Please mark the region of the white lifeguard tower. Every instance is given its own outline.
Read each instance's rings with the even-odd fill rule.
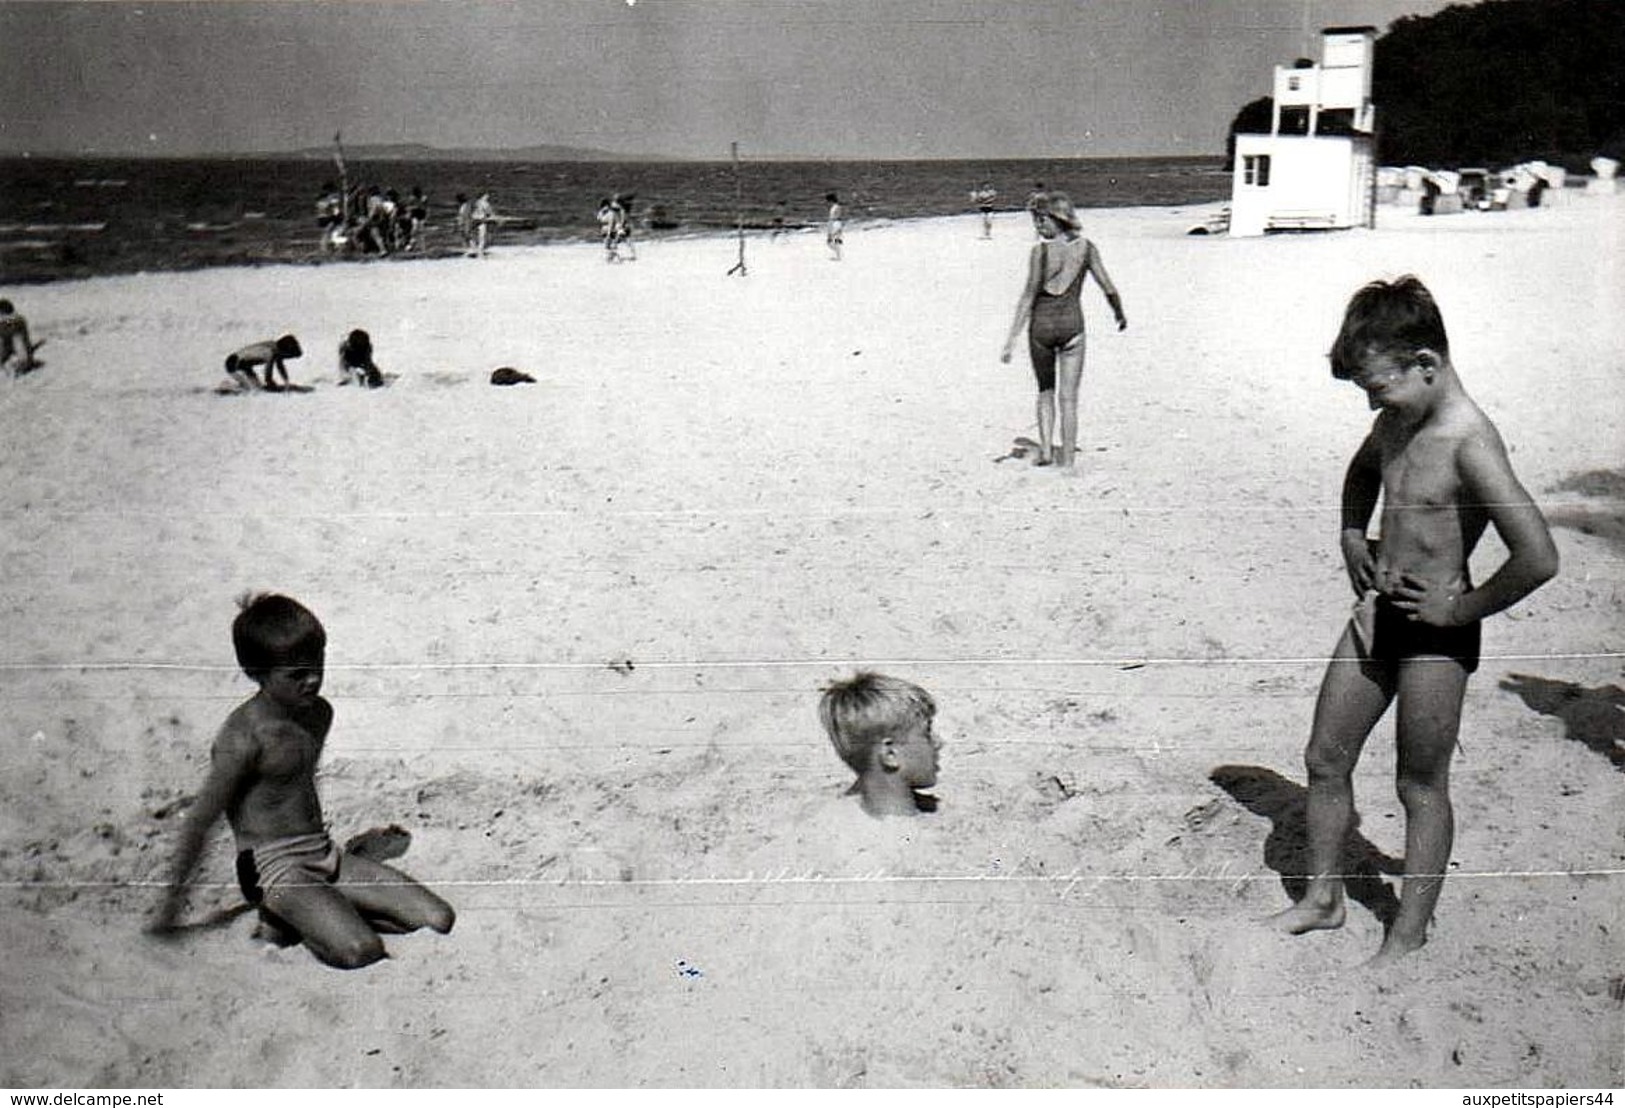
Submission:
[[[1370,97],[1376,27],[1328,27],[1321,32],[1322,62],[1275,68],[1271,130],[1270,134],[1236,134],[1229,233],[1233,236],[1257,236],[1272,230],[1334,229],[1373,225],[1375,206],[1375,110]]]

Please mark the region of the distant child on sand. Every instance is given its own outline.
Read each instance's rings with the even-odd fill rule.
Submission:
[[[1039,447],[1033,463],[1042,467],[1058,460],[1061,467],[1072,468],[1076,454],[1078,390],[1085,357],[1086,337],[1080,297],[1085,279],[1092,273],[1114,312],[1119,331],[1128,326],[1121,301],[1095,245],[1080,234],[1080,221],[1065,193],[1047,193],[1035,214],[1041,241],[1031,249],[1027,277],[999,360],[1010,363],[1015,342],[1024,328],[1028,331],[1029,351],[1038,390],[1036,405]],[[1052,445],[1057,406],[1060,414],[1061,447],[1057,458]]]
[[[475,242],[473,218],[473,203],[465,193],[456,193],[457,211],[455,217],[455,225],[459,239],[462,243],[465,255],[471,255],[475,249]]]
[[[862,671],[849,679],[832,683],[824,692],[819,705],[820,720],[839,756],[858,776],[848,795],[858,795],[863,810],[872,816],[911,815],[936,810],[936,798],[922,792],[937,783],[940,744],[931,731],[936,705],[927,691],[907,681]]]
[[[611,211],[613,222],[612,237],[618,257],[624,255],[624,260],[633,261],[637,260],[636,250],[632,242],[632,220],[630,206],[634,198],[632,194],[622,194],[616,193],[611,200]]]
[[[612,263],[620,261],[618,250],[618,221],[616,209],[609,197],[603,197],[600,201],[596,214],[601,240],[605,250],[605,260]]]
[[[1277,929],[1293,934],[1340,927],[1344,921],[1343,851],[1354,813],[1352,775],[1366,738],[1392,701],[1398,700],[1397,790],[1406,814],[1405,866],[1399,909],[1372,964],[1385,964],[1424,945],[1450,857],[1454,830],[1447,778],[1466,684],[1479,661],[1481,619],[1512,605],[1555,575],[1559,558],[1543,516],[1515,477],[1497,429],[1467,395],[1451,361],[1442,317],[1429,291],[1413,276],[1366,285],[1351,300],[1330,355],[1333,376],[1359,385],[1378,416],[1347,468],[1342,490],[1342,555],[1358,604],[1324,674],[1305,757],[1308,779],[1307,825],[1311,867],[1306,895],[1295,906],[1271,918]],[[1480,586],[1471,583],[1468,560],[1489,523],[1508,549],[1508,560]],[[1380,543],[1366,536],[1380,494],[1383,505]]]
[[[339,361],[343,384],[354,382],[370,388],[377,388],[384,384],[383,376],[374,361],[372,344],[369,334],[364,330],[357,329],[351,331],[339,346]]]
[[[14,377],[30,372],[37,366],[34,356],[37,345],[32,341],[26,319],[15,311],[13,304],[7,299],[0,299],[0,370]]]
[[[825,195],[825,200],[830,204],[826,228],[826,242],[833,260],[841,260],[844,237],[844,209],[836,193],[832,192]]]
[[[1043,181],[1034,182],[1033,188],[1029,192],[1025,202],[1025,207],[1032,218],[1036,237],[1041,237],[1040,217],[1045,205],[1045,199],[1049,193]]]
[[[238,881],[248,902],[259,906],[264,924],[299,937],[320,960],[338,968],[358,968],[387,957],[379,932],[402,933],[426,926],[445,934],[453,927],[454,911],[446,902],[394,868],[342,850],[328,836],[316,787],[317,765],[334,716],[332,706],[320,696],[325,660],[325,630],[310,610],[286,596],[263,594],[246,598],[231,631],[239,664],[260,690],[229,715],[213,743],[209,774],[184,819],[169,886],[148,931],[161,936],[174,934],[182,905],[182,887],[198,861],[213,823],[224,814],[236,839]]]
[[[970,193],[970,199],[978,208],[981,214],[982,239],[991,239],[992,235],[994,205],[998,195],[997,191],[989,181],[984,181]]]
[[[482,258],[486,256],[491,229],[496,221],[496,215],[490,199],[489,191],[482,191],[472,205],[471,214],[474,230],[474,242],[476,255]]]
[[[246,346],[225,358],[226,372],[245,389],[261,388],[276,392],[282,387],[275,384],[272,371],[280,372],[284,387],[290,383],[284,361],[302,356],[302,348],[292,334]],[[265,365],[263,387],[255,376],[254,367]]]

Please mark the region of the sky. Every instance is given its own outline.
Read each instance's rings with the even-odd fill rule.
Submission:
[[[1448,0],[425,0],[107,0],[68,2],[0,1],[0,151],[164,156],[289,151],[325,145],[341,130],[347,145],[418,143],[444,149],[562,145],[636,155],[723,159],[735,141],[743,154],[760,158],[1023,158],[1222,154],[1229,123],[1242,104],[1269,93],[1274,66],[1319,55],[1318,30],[1328,26],[1387,26],[1401,16],[1437,12]]]

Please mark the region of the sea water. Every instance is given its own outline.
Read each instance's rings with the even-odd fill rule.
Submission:
[[[789,228],[814,225],[825,216],[827,193],[838,192],[852,227],[868,222],[961,214],[975,209],[967,194],[985,180],[998,189],[997,208],[1019,211],[1036,182],[1068,192],[1077,207],[1180,206],[1218,202],[1229,194],[1229,178],[1219,158],[1070,159],[1001,161],[898,161],[584,162],[351,160],[344,166],[350,183],[396,190],[404,198],[417,186],[429,197],[430,222],[423,253],[439,256],[459,249],[452,227],[458,192],[473,196],[487,189],[503,222],[492,241],[495,246],[593,239],[599,233],[595,213],[602,197],[628,193],[641,238],[731,232],[739,225],[762,231],[779,221]],[[332,159],[102,159],[0,158],[0,284],[143,271],[320,259],[315,203],[326,182],[340,179]]]

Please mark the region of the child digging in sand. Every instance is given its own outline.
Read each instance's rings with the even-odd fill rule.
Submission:
[[[1467,680],[1479,662],[1480,620],[1517,602],[1556,574],[1559,560],[1545,520],[1513,473],[1498,431],[1465,391],[1451,362],[1443,321],[1433,298],[1418,278],[1368,284],[1352,297],[1330,356],[1333,376],[1359,385],[1378,416],[1348,467],[1342,488],[1342,553],[1354,592],[1361,598],[1324,674],[1305,757],[1308,778],[1307,832],[1312,872],[1304,898],[1271,921],[1290,935],[1342,926],[1345,914],[1341,861],[1354,813],[1352,775],[1366,738],[1392,701],[1398,700],[1396,787],[1406,815],[1406,843],[1399,909],[1372,964],[1386,964],[1424,945],[1450,856],[1454,825],[1447,778]],[[1476,588],[1469,577],[1468,559],[1490,523],[1506,546],[1509,558]],[[1381,542],[1368,541],[1366,530],[1381,494]]]
[[[308,609],[286,596],[263,594],[245,598],[232,630],[238,662],[260,690],[229,714],[213,744],[208,776],[185,817],[169,886],[149,929],[154,935],[173,935],[181,909],[183,885],[199,859],[212,824],[224,813],[236,839],[238,879],[246,899],[260,908],[263,923],[303,942],[321,961],[339,968],[360,968],[387,956],[378,932],[402,933],[426,926],[444,934],[452,928],[455,913],[445,901],[394,868],[339,849],[328,836],[315,783],[317,764],[334,715],[331,705],[320,696],[325,656],[325,629]]]
[[[339,356],[341,384],[357,383],[369,388],[378,388],[384,384],[383,375],[375,364],[371,336],[364,330],[356,329],[351,331],[339,346]]]
[[[302,356],[302,350],[296,338],[291,334],[249,345],[228,356],[225,361],[226,372],[245,390],[261,389],[275,391],[290,384],[284,361]],[[263,386],[258,382],[253,369],[265,365]],[[281,373],[283,385],[279,387],[274,383],[273,370]]]
[[[927,691],[907,681],[863,671],[849,679],[832,683],[825,691],[819,705],[819,717],[838,755],[858,776],[847,795],[858,795],[863,810],[872,816],[911,815],[936,810],[936,798],[921,792],[937,784],[940,744],[931,731],[936,705]]]
[[[0,299],[0,371],[14,377],[29,373],[38,366],[34,354],[39,345],[32,340],[25,317],[16,312],[12,303],[7,299]]]

